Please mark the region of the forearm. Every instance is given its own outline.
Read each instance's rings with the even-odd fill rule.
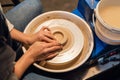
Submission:
[[[25,44],[30,44],[30,38],[27,34],[23,34],[23,33],[13,28],[10,32],[10,34],[12,38],[13,39],[14,39],[21,42]]]
[[[29,55],[25,55],[30,53],[26,53],[16,62],[15,67],[14,73],[16,74],[19,79],[20,79],[23,74],[26,70],[33,62],[33,60],[32,59],[27,56]]]

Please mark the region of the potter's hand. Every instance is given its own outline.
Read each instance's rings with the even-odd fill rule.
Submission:
[[[36,61],[42,61],[46,59],[52,58],[57,55],[56,52],[57,51],[62,49],[61,43],[60,45],[57,41],[54,40],[52,41],[48,43],[49,42],[44,42],[36,41],[31,45],[29,47],[25,53],[25,55],[24,53],[16,63],[15,66],[15,70],[14,71],[18,78],[19,77],[20,78],[27,68]]]
[[[39,61],[51,58],[57,55],[56,52],[57,51],[62,49],[61,43],[60,45],[57,41],[52,41],[51,43],[41,42],[36,42],[30,46],[28,50],[27,49],[27,54],[25,54],[29,56],[29,58],[30,58],[34,61],[32,62],[36,61]]]
[[[36,41],[38,41],[49,42],[47,43],[54,41],[52,40],[56,40],[51,32],[49,28],[45,27],[43,27],[39,30],[41,31],[36,32],[38,33],[33,34],[30,36],[31,40],[30,39],[30,44],[32,44]]]

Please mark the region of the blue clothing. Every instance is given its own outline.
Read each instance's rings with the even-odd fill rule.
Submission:
[[[23,1],[19,4],[10,10],[5,14],[6,18],[15,26],[13,27],[21,31],[24,31],[25,28],[30,21],[35,17],[42,13],[42,6],[40,0],[25,0]],[[0,80],[18,80],[16,76],[13,72],[14,68],[14,64],[13,63],[15,59],[15,53],[9,45],[9,43],[7,46],[7,43],[4,49],[4,46],[2,46],[1,42],[0,44],[2,47],[0,47],[0,61],[2,61],[2,64],[0,66],[0,70],[1,68],[0,73],[1,73],[0,76]],[[30,80],[35,80],[33,79],[32,79],[29,77],[29,73],[28,76],[25,77],[25,79]],[[33,76],[37,77],[34,79],[38,79],[36,80],[40,79],[40,77],[33,75]],[[8,33],[10,32],[7,29]],[[3,30],[0,32],[3,32],[4,34]],[[9,62],[9,64],[5,64],[7,63]],[[0,34],[3,36],[5,35]],[[0,40],[2,40],[1,37]],[[0,29],[2,28],[1,26]],[[6,32],[4,33],[6,34]],[[3,53],[5,54],[2,54]],[[9,57],[10,56],[12,57]]]
[[[13,24],[15,28],[23,32],[28,23],[35,17],[42,13],[42,6],[40,0],[25,0],[23,1],[12,9],[8,11],[5,15],[9,21]]]

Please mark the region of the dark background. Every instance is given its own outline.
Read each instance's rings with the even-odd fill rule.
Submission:
[[[78,3],[78,0],[41,0],[43,7],[44,12],[48,11],[59,10],[69,11],[70,12],[76,8]],[[10,1],[12,0],[0,0],[1,4],[14,4]],[[15,6],[8,6],[10,7],[5,7],[3,8],[4,12],[6,12],[10,9],[14,7]],[[21,2],[24,0],[20,0]]]

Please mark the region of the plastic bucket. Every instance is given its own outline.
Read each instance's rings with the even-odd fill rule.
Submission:
[[[95,31],[97,36],[104,42],[111,45],[120,45],[120,21],[119,23],[120,19],[120,14],[119,16],[120,10],[120,0],[114,0],[116,1],[112,0],[111,1],[109,0],[101,0],[97,5],[95,11],[96,20],[95,23]]]

